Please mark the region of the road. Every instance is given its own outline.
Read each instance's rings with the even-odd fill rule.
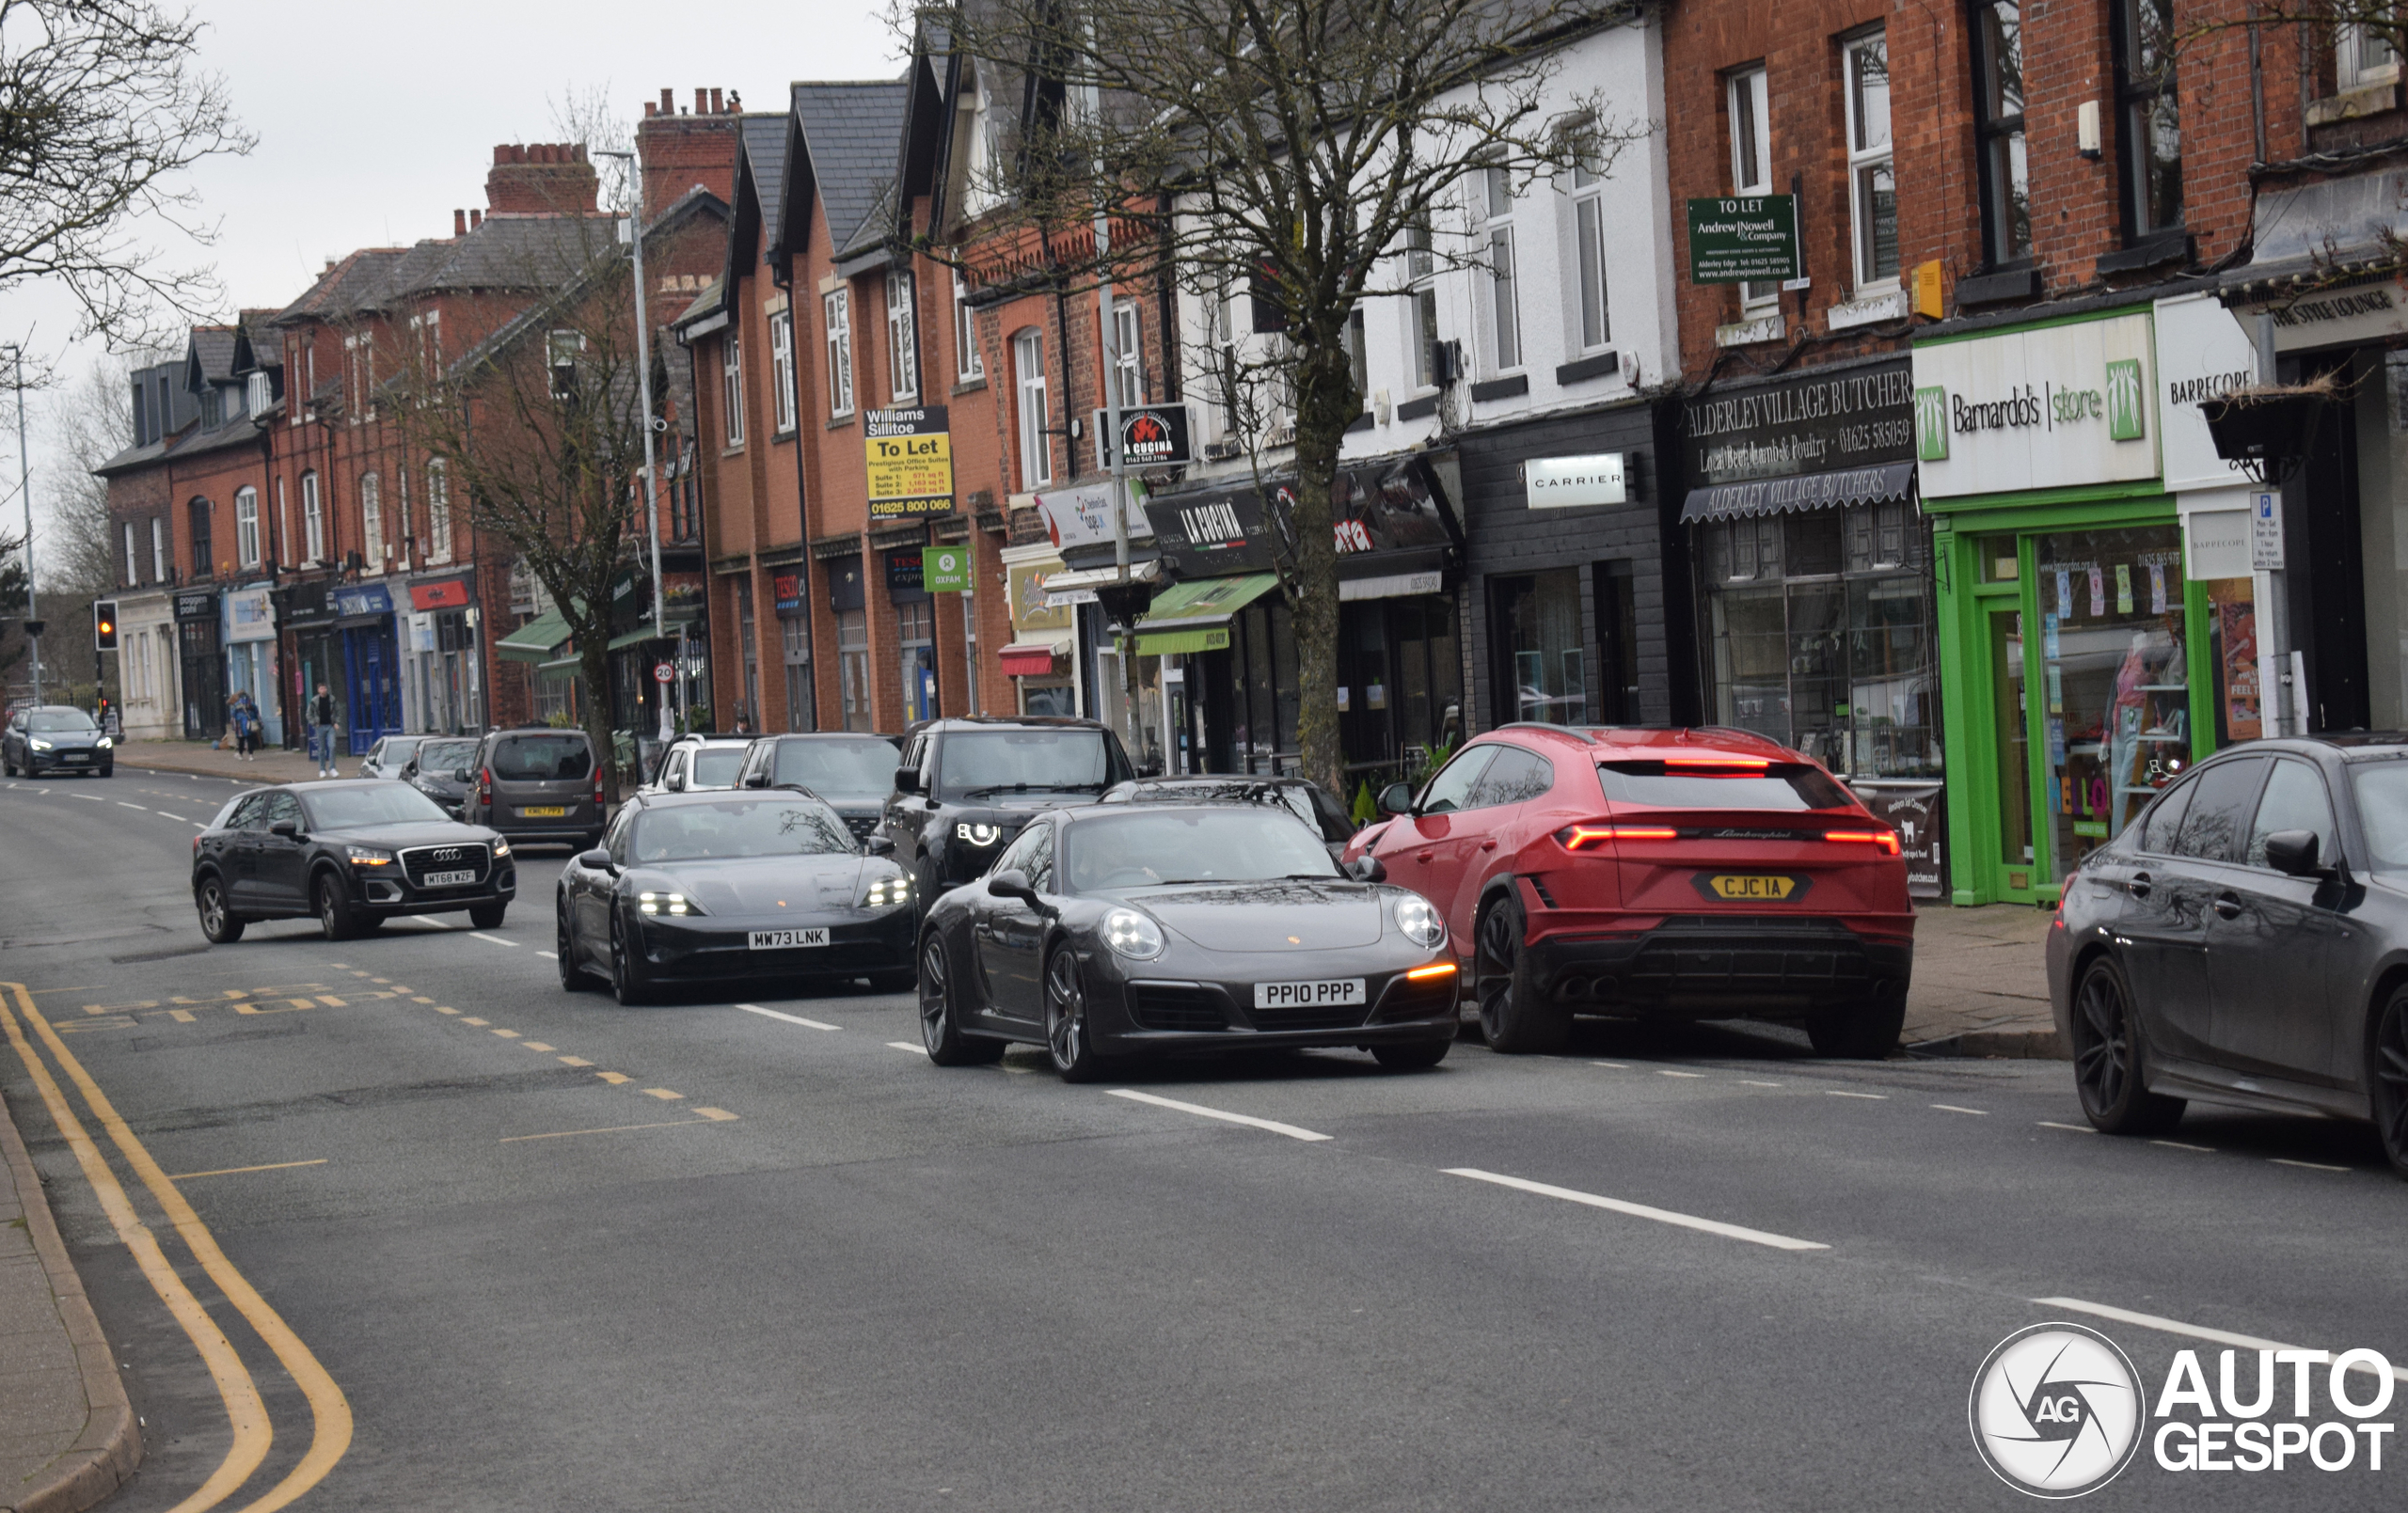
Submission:
[[[1745,1027],[1656,1034],[1589,1024],[1567,1057],[1509,1060],[1467,1041],[1435,1072],[1390,1074],[1351,1051],[1170,1064],[1097,1087],[1064,1087],[1027,1051],[994,1068],[938,1070],[919,1053],[910,998],[827,992],[629,1009],[557,985],[549,905],[557,858],[521,860],[521,905],[492,933],[450,916],[334,945],[305,921],[257,926],[236,946],[204,947],[184,889],[191,838],[233,785],[122,769],[115,780],[0,783],[0,962],[24,1041],[255,1385],[270,1440],[229,1510],[285,1484],[307,1508],[1350,1509],[2020,1506],[1970,1448],[1966,1393],[1989,1348],[2028,1323],[2086,1317],[2124,1347],[2153,1391],[2191,1327],[2408,1362],[2408,1196],[2356,1127],[2200,1111],[2157,1143],[2087,1133],[2062,1063],[1816,1061],[1786,1032]],[[174,1507],[261,1437],[232,1428],[226,1389],[125,1243],[21,1054],[0,1050],[0,1074],[145,1421],[146,1462],[112,1511]],[[2102,1505],[2307,1507],[2397,1503],[2399,1469],[2250,1475],[2162,1471],[2145,1450]],[[123,1119],[118,1142],[77,1074]],[[193,1210],[180,1235],[159,1190]],[[134,1149],[172,1180],[145,1184]]]

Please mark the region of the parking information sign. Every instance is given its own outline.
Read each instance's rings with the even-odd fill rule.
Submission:
[[[955,506],[947,411],[945,406],[870,410],[863,415],[868,513],[874,520],[953,513]]]
[[[1687,227],[1692,282],[1699,284],[1785,280],[1802,276],[1798,256],[1794,197],[1785,194],[1687,199]]]

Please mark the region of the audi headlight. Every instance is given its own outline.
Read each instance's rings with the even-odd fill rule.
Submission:
[[[494,844],[492,855],[497,859],[507,857],[511,855],[511,847],[507,840],[498,840]]]
[[[1128,908],[1115,908],[1106,915],[1102,922],[1103,938],[1113,951],[1126,957],[1142,960],[1159,956],[1164,948],[1164,938],[1159,925],[1147,915]]]
[[[379,866],[391,864],[394,859],[392,851],[358,845],[348,845],[345,850],[349,860],[356,866]]]
[[[869,883],[857,906],[874,909],[880,909],[902,906],[911,900],[911,880],[907,875],[878,877]]]
[[[53,749],[53,742],[35,737],[28,739],[31,749],[37,750],[49,750]],[[966,834],[967,827],[963,827]]]
[[[702,912],[694,903],[680,893],[643,891],[637,894],[640,912],[646,915],[664,915],[680,917]]]
[[[991,846],[999,841],[1003,833],[1000,826],[979,823],[958,823],[955,829],[956,838],[981,848]]]
[[[1409,894],[1400,899],[1395,906],[1395,919],[1400,929],[1409,940],[1425,949],[1435,949],[1444,941],[1446,935],[1444,922],[1435,907],[1421,896]]]

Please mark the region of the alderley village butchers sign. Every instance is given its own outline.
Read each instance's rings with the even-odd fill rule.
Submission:
[[[1684,422],[1689,476],[1706,481],[1689,492],[1681,515],[1687,522],[1907,498],[1914,486],[1912,383],[1909,362],[1902,358],[1715,392],[1685,406]]]

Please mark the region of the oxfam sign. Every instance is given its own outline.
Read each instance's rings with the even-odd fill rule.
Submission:
[[[2147,480],[2159,475],[2151,316],[2140,313],[1936,342],[1914,350],[1916,446],[1922,495],[1934,497]]]

